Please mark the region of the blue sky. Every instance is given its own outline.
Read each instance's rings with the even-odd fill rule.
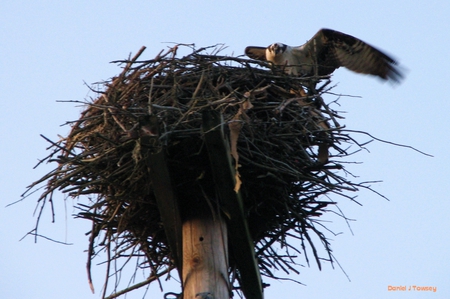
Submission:
[[[56,223],[52,224],[50,214],[46,213],[41,224],[41,234],[73,244],[66,246],[41,240],[35,245],[31,237],[18,242],[34,225],[33,213],[37,196],[33,196],[13,206],[5,208],[8,203],[18,200],[25,187],[52,169],[52,164],[32,169],[40,157],[45,157],[47,144],[38,134],[54,139],[67,133],[69,128],[60,124],[77,119],[82,108],[58,100],[82,100],[90,95],[86,85],[107,79],[119,73],[121,69],[108,62],[126,57],[145,44],[144,58],[151,58],[169,45],[163,42],[194,43],[199,47],[225,43],[228,47],[226,54],[241,55],[247,45],[266,46],[274,42],[301,45],[320,28],[331,28],[356,36],[396,57],[406,69],[406,79],[401,85],[394,87],[367,76],[356,75],[342,68],[333,75],[334,93],[361,97],[341,97],[339,103],[346,118],[342,123],[350,130],[366,131],[379,138],[415,147],[434,156],[430,158],[409,149],[376,142],[369,144],[368,149],[348,158],[349,162],[363,162],[348,165],[348,169],[361,181],[383,180],[371,186],[391,200],[387,201],[371,192],[361,189],[357,198],[362,207],[339,198],[339,203],[346,216],[356,220],[351,223],[353,235],[341,219],[328,215],[324,219],[333,230],[343,234],[331,236],[334,253],[351,281],[338,268],[334,270],[327,264],[321,272],[313,265],[296,278],[307,286],[287,282],[265,281],[272,285],[266,292],[266,298],[450,298],[449,241],[448,237],[450,201],[447,169],[450,165],[448,133],[450,107],[447,88],[449,76],[450,1],[268,1],[262,0],[257,2],[249,1],[71,1],[3,1],[0,5],[0,88],[1,92],[0,145],[0,161],[3,170],[0,174],[0,236],[0,289],[3,298],[99,298],[104,275],[102,265],[94,270],[95,296],[90,293],[85,271],[88,221],[72,219],[76,202],[58,195]],[[388,285],[437,286],[437,292],[388,292]],[[151,287],[146,298],[164,298],[158,287]],[[137,291],[126,298],[142,298],[142,291]],[[363,135],[354,135],[361,142],[370,139]],[[165,291],[178,291],[174,282]],[[324,101],[334,101],[336,96],[328,95]]]

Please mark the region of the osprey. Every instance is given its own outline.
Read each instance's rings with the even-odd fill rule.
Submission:
[[[297,76],[312,76],[316,74],[320,76],[330,75],[336,69],[342,66],[358,73],[374,75],[384,80],[399,82],[403,76],[400,71],[396,66],[396,61],[381,51],[353,36],[329,29],[321,29],[307,42],[303,45],[297,47],[293,47],[280,43],[275,43],[266,48],[262,47],[249,46],[245,49],[245,53],[249,58],[266,61],[269,61],[278,66],[282,67],[286,73]]]

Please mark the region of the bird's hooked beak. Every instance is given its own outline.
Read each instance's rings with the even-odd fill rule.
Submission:
[[[280,43],[274,43],[268,47],[269,51],[275,54],[276,55],[283,53],[286,49],[287,45]]]

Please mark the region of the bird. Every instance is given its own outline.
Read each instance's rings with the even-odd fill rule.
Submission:
[[[338,68],[342,66],[356,73],[367,74],[375,76],[383,80],[398,83],[403,79],[403,75],[398,66],[397,61],[380,50],[361,40],[353,36],[338,31],[323,28],[319,30],[312,38],[303,45],[295,47],[280,43],[274,43],[267,47],[251,46],[246,47],[245,54],[252,59],[271,62],[275,65],[283,68],[286,74],[297,76],[329,76]]]

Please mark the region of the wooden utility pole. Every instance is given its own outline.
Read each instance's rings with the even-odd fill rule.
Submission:
[[[229,299],[231,290],[228,278],[228,252],[227,231],[226,224],[221,217],[213,217],[207,215],[189,220],[184,222],[182,231],[183,235],[183,299]]]
[[[239,191],[234,191],[235,181],[235,174],[232,166],[230,151],[223,132],[223,121],[220,114],[216,111],[206,111],[203,116],[203,126],[204,138],[212,171],[215,189],[218,197],[211,202],[219,203],[226,211],[227,217],[226,221],[217,207],[195,199],[190,200],[189,211],[182,211],[178,205],[178,199],[174,193],[164,152],[160,151],[150,154],[148,163],[156,200],[173,258],[180,274],[182,281],[183,295],[182,299],[229,299],[231,295],[231,285],[229,281],[229,245],[233,252],[233,257],[240,275],[240,282],[242,291],[247,299],[263,299],[261,279],[247,222],[244,215],[242,198]],[[143,139],[143,143],[151,147],[158,144],[158,132],[156,124],[156,118],[151,117],[143,127],[146,131],[153,132]]]

